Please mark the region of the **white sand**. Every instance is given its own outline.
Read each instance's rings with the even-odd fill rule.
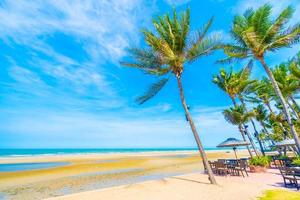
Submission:
[[[122,200],[187,200],[197,200],[201,199],[206,200],[241,200],[256,199],[264,190],[278,188],[283,182],[282,178],[278,170],[268,170],[268,173],[250,173],[249,176],[244,178],[240,177],[231,177],[233,176],[223,177],[217,176],[218,185],[217,186],[209,184],[207,176],[203,174],[190,174],[163,179],[134,184],[103,189],[85,192],[53,198],[50,200],[91,200],[95,199]]]

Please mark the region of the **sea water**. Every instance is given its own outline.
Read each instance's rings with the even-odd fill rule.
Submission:
[[[52,149],[0,149],[0,157],[15,157],[30,156],[51,155],[73,154],[87,154],[108,153],[126,153],[153,152],[160,152],[167,151],[171,152],[178,151],[194,151],[198,149],[194,148],[108,148],[104,149],[96,148],[81,148],[75,149],[65,148],[53,149],[55,148]],[[226,148],[205,148],[205,150],[226,150]]]
[[[42,162],[40,163],[10,163],[0,164],[0,172],[11,172],[29,170],[42,169],[51,168],[55,167],[64,166],[70,163],[66,162]]]

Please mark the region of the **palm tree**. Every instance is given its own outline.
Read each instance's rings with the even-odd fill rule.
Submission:
[[[299,119],[298,112],[300,111],[298,106],[294,98],[294,94],[298,92],[300,90],[300,86],[299,82],[294,76],[289,73],[288,65],[290,65],[290,63],[282,63],[271,70],[278,85],[283,95],[286,99],[286,101],[290,108],[293,112],[295,116]],[[291,100],[295,106],[297,110],[297,112],[294,107],[289,101],[290,100]]]
[[[286,101],[269,67],[265,61],[265,56],[267,52],[274,51],[286,47],[288,47],[300,40],[300,25],[298,24],[289,28],[285,28],[292,16],[294,11],[293,7],[290,6],[283,10],[274,21],[271,19],[272,7],[270,4],[266,4],[256,10],[251,9],[247,10],[244,14],[235,16],[231,30],[231,34],[234,40],[233,43],[224,45],[224,52],[228,57],[220,61],[223,62],[228,62],[252,57],[256,59],[261,63],[269,78],[275,91],[276,95],[282,104],[284,113],[290,127],[291,132],[293,136],[299,152],[300,154],[300,141],[294,125],[290,115]]]
[[[258,121],[263,129],[263,132],[267,134],[269,136],[266,138],[270,139],[270,134],[267,128],[266,122],[264,121],[266,121],[268,117],[268,113],[264,106],[261,104],[258,105],[258,106],[253,109],[253,111],[255,115],[256,120]],[[273,140],[271,140],[271,143],[274,144]]]
[[[274,112],[271,106],[271,100],[273,99],[274,95],[274,90],[269,80],[265,78],[261,79],[263,80],[256,81],[251,89],[250,93],[255,95],[253,96],[255,97],[249,96],[247,96],[247,100],[251,102],[258,103],[263,103],[267,107],[270,112],[270,113],[274,113]]]
[[[247,113],[247,107],[245,102],[244,97],[245,96],[251,92],[251,89],[256,82],[255,80],[251,80],[250,77],[252,65],[252,60],[250,60],[246,67],[236,73],[236,77],[238,84],[236,89],[238,98],[244,107]],[[259,144],[262,154],[265,155],[263,146],[261,141],[259,137],[258,136],[258,132],[255,124],[252,118],[250,118],[250,121],[254,130],[255,134],[255,136]],[[250,135],[248,135],[250,140],[251,141],[252,139]]]
[[[149,89],[146,94],[138,98],[137,102],[141,104],[145,102],[154,96],[160,91],[173,74],[177,80],[177,81],[181,102],[198,147],[204,166],[207,170],[211,184],[216,184],[216,181],[209,165],[205,151],[199,137],[194,123],[189,111],[185,98],[181,79],[184,69],[185,63],[190,63],[198,59],[202,56],[209,55],[220,46],[218,35],[213,34],[207,36],[208,31],[212,23],[213,19],[210,19],[203,29],[197,32],[197,36],[190,33],[190,11],[188,8],[186,11],[180,14],[180,18],[174,9],[173,18],[168,14],[153,20],[153,24],[156,32],[146,29],[142,31],[146,42],[149,48],[144,49],[139,49],[135,48],[128,50],[134,60],[127,62],[121,62],[123,65],[140,69],[148,74],[162,78]]]
[[[247,128],[244,124],[246,124],[250,119],[250,118],[254,116],[254,113],[252,112],[246,112],[246,111],[243,105],[239,105],[235,107],[230,107],[229,109],[225,109],[223,112],[224,118],[230,123],[238,126],[240,132],[243,133],[242,136],[245,142],[245,134],[248,135],[249,135]],[[254,146],[253,140],[250,140],[251,145]]]
[[[219,73],[220,74],[214,75],[212,82],[215,84],[223,91],[228,95],[232,102],[235,107],[237,106],[237,104],[235,98],[237,94],[237,87],[239,83],[236,79],[236,76],[231,68],[229,72],[222,68]]]
[[[300,54],[299,52],[299,56],[298,54],[299,58],[298,57],[297,62],[295,61],[291,61],[290,64],[289,68],[291,73],[292,73],[293,76],[299,80],[300,80]]]
[[[214,76],[212,82],[214,83],[222,90],[227,94],[232,101],[234,107],[238,107],[238,104],[237,104],[235,99],[238,93],[238,91],[242,84],[237,77],[238,77],[236,73],[235,74],[231,68],[229,72],[228,72],[224,69],[220,69],[220,70],[219,74]],[[241,127],[239,127],[239,130],[245,142],[246,140],[245,135],[241,124]],[[257,155],[258,155],[255,145],[252,145],[252,147]],[[252,153],[248,146],[247,147],[248,151],[251,157],[252,157]],[[252,140],[251,136],[247,134],[249,141]]]

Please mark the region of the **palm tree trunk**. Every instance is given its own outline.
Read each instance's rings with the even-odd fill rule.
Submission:
[[[243,139],[243,141],[247,142],[245,135],[243,130],[242,125],[239,125],[238,127],[240,132]],[[252,151],[251,150],[248,145],[246,147],[251,158],[253,157]]]
[[[292,121],[291,117],[289,113],[287,104],[283,96],[275,79],[270,69],[266,63],[265,62],[263,57],[259,58],[258,58],[261,63],[263,66],[272,84],[276,94],[280,101],[283,107],[283,111],[285,115],[287,121],[290,127],[290,129],[296,144],[298,152],[299,155],[300,151],[300,141],[294,125]]]
[[[245,142],[247,142],[244,132],[241,125],[238,126],[238,127],[242,137]],[[230,95],[230,97],[235,108],[238,106],[234,98],[235,97],[231,97]],[[250,148],[248,147],[250,146],[246,146],[247,149],[251,158],[253,157],[253,155]]]
[[[258,132],[256,128],[255,124],[252,118],[250,118],[250,121],[253,127],[255,134],[255,136],[259,144],[260,148],[261,151],[264,156],[265,154],[264,149],[262,145],[262,143],[258,136]],[[244,107],[246,112],[248,113],[248,111],[246,105],[242,96],[239,96],[239,98],[241,102]],[[251,137],[250,134],[249,137]]]
[[[178,74],[176,77],[177,77],[178,86],[180,94],[181,101],[187,118],[194,136],[196,142],[198,147],[199,152],[204,164],[204,166],[207,170],[211,184],[217,184],[216,180],[214,176],[211,168],[208,162],[208,160],[202,144],[201,142],[198,134],[194,123],[189,111],[185,100],[183,88],[181,80],[181,78]]]
[[[271,107],[269,102],[267,101],[264,102],[265,104],[268,108],[270,112],[270,113],[274,113]]]
[[[287,103],[290,108],[297,119],[299,119],[299,116],[297,112],[293,106],[289,101],[289,99],[287,99]],[[290,99],[291,99],[291,98],[290,97]]]
[[[300,108],[298,104],[295,100],[293,96],[291,94],[290,98],[295,106],[298,112],[300,112]]]
[[[258,155],[259,157],[259,154],[255,146],[255,144],[246,127],[245,124],[243,124],[245,132],[249,140],[254,151],[257,157]]]
[[[263,128],[263,129],[267,135],[271,135],[270,134],[263,121],[259,120],[260,123]],[[270,140],[272,145],[274,145],[275,144],[273,140]]]

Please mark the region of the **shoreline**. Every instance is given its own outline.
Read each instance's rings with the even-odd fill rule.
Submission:
[[[95,158],[102,157],[102,158],[114,156],[121,156],[119,157],[126,156],[126,157],[133,156],[154,156],[159,155],[157,156],[164,155],[179,155],[184,154],[189,155],[198,154],[198,150],[180,150],[168,151],[170,150],[162,151],[158,151],[153,150],[153,151],[130,152],[118,152],[96,153],[69,153],[47,154],[37,154],[33,155],[7,156],[0,156],[0,164],[9,163],[18,163],[23,161],[28,162],[35,160],[39,160],[42,162],[43,160],[47,161],[48,160],[55,160],[75,158]],[[213,149],[209,150],[205,150],[206,153],[233,153],[233,149],[216,150]],[[241,148],[240,152],[244,152],[246,150],[242,149]]]
[[[111,187],[121,185],[128,185],[149,180],[157,180],[178,175],[199,172],[203,170],[202,162],[197,151],[182,151],[168,152],[141,152],[105,154],[66,155],[44,156],[38,156],[11,158],[0,158],[0,163],[9,163],[13,164],[24,163],[53,162],[68,162],[68,165],[49,168],[10,172],[0,172],[0,194],[5,195],[10,198],[15,199],[39,199],[65,195],[85,191]],[[234,154],[232,150],[212,150],[206,152],[209,160],[215,160],[221,158],[234,158]],[[240,157],[247,157],[247,151],[240,150],[238,153]]]

